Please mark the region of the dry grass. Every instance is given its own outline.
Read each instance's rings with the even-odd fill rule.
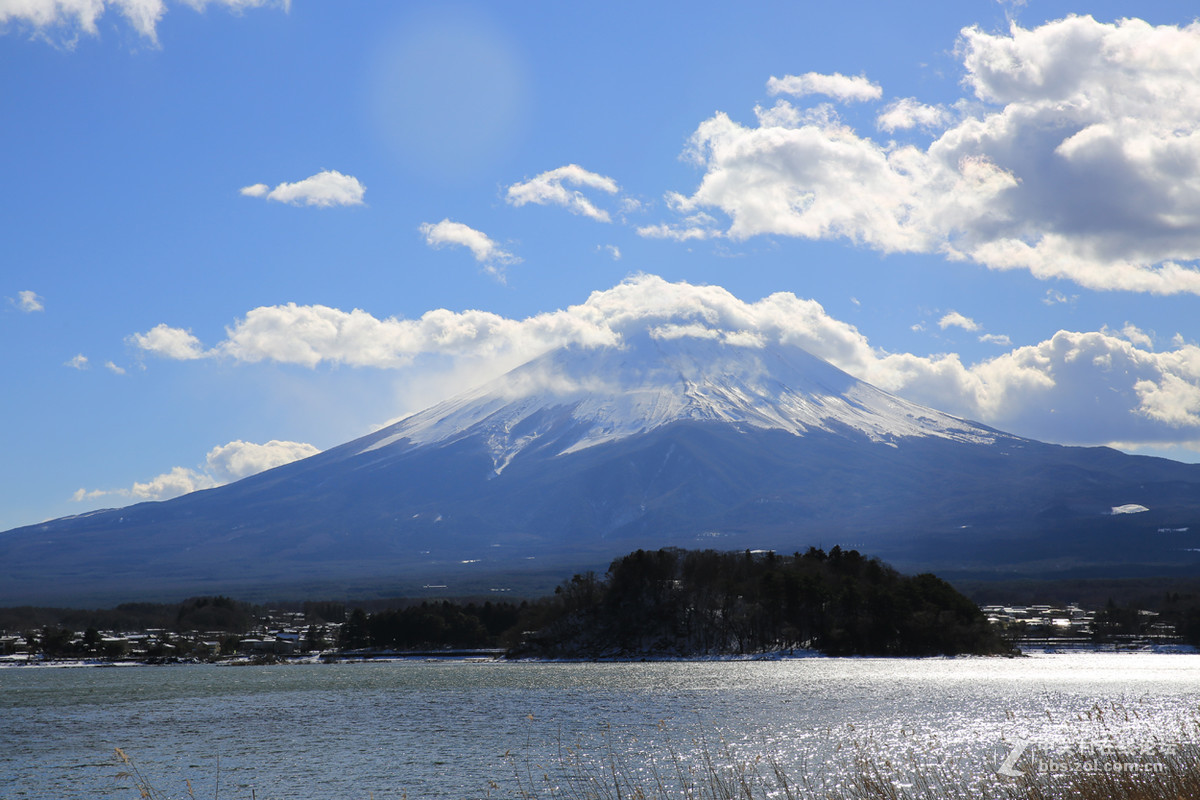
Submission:
[[[130,783],[142,800],[171,800],[170,796],[154,786],[150,779],[125,751],[121,748],[115,748],[115,756],[122,767],[115,777],[118,781],[122,781]],[[216,772],[214,788],[214,800],[219,800],[220,778],[220,760],[218,755],[216,765]],[[190,780],[184,780],[188,800],[197,800]],[[251,794],[251,800],[256,800],[253,788]]]
[[[154,787],[149,778],[133,760],[120,748],[115,748],[115,755],[122,768],[115,777],[118,781],[129,782],[138,793],[142,800],[168,800],[166,795]],[[189,798],[195,798],[189,781],[187,785]]]
[[[626,771],[619,758],[577,760],[573,754],[561,765],[568,769],[564,772],[520,775],[515,796],[528,800],[551,798],[558,800],[1067,800],[1195,800],[1200,797],[1200,752],[1193,750],[1165,760],[1164,770],[1150,773],[1090,773],[1082,771],[967,783],[963,776],[941,768],[925,768],[901,775],[874,761],[860,761],[845,779],[832,786],[819,785],[805,774],[791,775],[773,758],[733,758],[706,759],[700,770],[675,763],[675,772],[665,775],[652,769],[649,776]]]
[[[713,745],[694,739],[684,754],[669,742],[656,748],[659,758],[622,756],[640,749],[634,740],[618,748],[609,731],[597,751],[560,746],[553,760],[542,766],[512,759],[516,792],[503,795],[538,800],[1200,800],[1200,714],[1172,745],[1130,755],[1114,745],[1099,753],[1076,750],[1025,753],[1016,765],[1023,774],[1012,778],[998,773],[1002,755],[975,775],[968,775],[935,747],[896,758],[880,757],[881,747],[866,737],[841,753],[850,767],[832,775],[804,766],[786,768],[779,758],[758,750],[751,755],[723,742]],[[1108,716],[1131,713],[1118,708],[1106,712],[1098,707],[1081,716],[1080,733],[1098,741],[1116,741]]]
[[[505,755],[512,771],[510,782],[489,781],[485,796],[526,800],[1200,800],[1200,711],[1168,746],[1159,745],[1133,755],[1114,745],[1096,752],[1074,750],[1026,753],[1015,765],[1023,774],[1014,778],[998,774],[999,760],[982,770],[983,774],[968,775],[935,746],[914,749],[898,759],[879,756],[883,748],[866,736],[840,753],[850,767],[835,775],[801,765],[788,768],[772,754],[744,752],[722,741],[714,745],[697,738],[682,750],[669,743],[644,746],[634,738],[618,742],[608,727],[594,749],[559,743],[544,764],[511,752]],[[1080,717],[1079,733],[1090,740],[1116,742],[1114,714],[1131,714],[1129,710],[1095,708]],[[117,777],[129,782],[143,800],[172,800],[157,789],[127,754],[119,748],[115,751],[122,770]],[[190,783],[186,783],[188,800],[196,800]]]

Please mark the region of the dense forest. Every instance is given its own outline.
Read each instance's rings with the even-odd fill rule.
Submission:
[[[368,614],[357,608],[342,628],[339,645],[344,650],[410,650],[440,648],[505,648],[510,657],[609,658],[750,654],[807,648],[837,655],[922,655],[1011,652],[973,603],[935,575],[904,576],[877,560],[835,547],[827,553],[814,548],[802,555],[783,556],[770,552],[727,552],[668,549],[635,552],[613,562],[606,576],[579,573],[559,586],[551,597],[519,604],[428,602]]]
[[[490,602],[461,604],[449,601],[426,602],[401,608],[381,610],[369,615],[360,608],[355,609],[342,627],[338,643],[341,650],[380,649],[395,651],[450,648],[461,649],[499,648],[508,641],[522,614],[529,604],[497,603]]]
[[[174,630],[218,630],[231,633],[242,633],[255,623],[256,607],[223,596],[191,598],[177,603],[152,603],[148,602],[126,603],[111,609],[77,609],[25,607],[0,608],[0,630],[20,630],[50,626],[80,630],[91,628],[119,631],[136,631],[158,628]]]
[[[604,578],[591,574],[577,575],[557,588],[552,600],[528,610],[524,635],[511,654],[545,657],[631,657],[657,655],[747,654],[804,648],[835,655],[880,655],[901,656],[1009,653],[1011,648],[992,630],[976,605],[934,575],[903,576],[878,560],[836,547],[827,552],[815,548],[788,557],[767,551],[738,553],[668,549],[636,552],[615,561]]]
[[[177,653],[187,652],[185,632],[204,632],[207,639],[220,641],[220,656],[238,653],[241,640],[275,632],[282,617],[299,635],[297,653],[371,654],[458,649],[505,651],[510,657],[601,658],[682,657],[727,654],[751,654],[806,649],[837,655],[920,655],[1010,652],[1009,647],[971,600],[934,575],[903,576],[877,559],[836,547],[827,552],[814,548],[802,553],[690,551],[677,549],[641,550],[615,560],[605,574],[580,573],[558,586],[553,595],[530,601],[378,600],[352,610],[339,601],[277,604],[270,610],[224,597],[193,598],[179,603],[130,603],[106,610],[0,608],[0,632],[17,632],[44,657],[121,657],[123,647],[103,642],[99,631],[172,631]],[[1152,622],[1170,622],[1187,644],[1200,645],[1200,596],[1186,588],[1159,595],[1151,606],[1160,616],[1145,614],[1146,602],[1119,604],[1109,600],[1097,615],[1094,635],[1098,643],[1140,633]]]

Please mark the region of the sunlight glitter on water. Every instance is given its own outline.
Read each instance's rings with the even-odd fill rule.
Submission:
[[[670,772],[673,752],[686,767],[701,768],[705,755],[730,750],[748,760],[774,759],[789,772],[829,786],[850,779],[860,760],[943,771],[967,787],[989,782],[1016,741],[1030,742],[1029,758],[1100,742],[1128,750],[1193,734],[1200,697],[1200,656],[1090,653],[1011,659],[807,659],[767,662],[677,662],[603,664],[418,662],[260,667],[187,666],[114,670],[0,670],[0,784],[3,798],[131,797],[130,788],[113,782],[112,748],[120,746],[177,795],[190,778],[198,796],[212,796],[219,755],[222,796],[312,798],[361,797],[483,797],[492,780],[509,787],[521,765],[553,770],[567,745],[591,760],[617,756],[636,776]]]

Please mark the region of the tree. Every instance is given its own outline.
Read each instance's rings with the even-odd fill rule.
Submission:
[[[48,659],[57,658],[68,654],[73,636],[70,630],[47,625],[43,628],[39,639],[43,656]]]
[[[614,561],[603,580],[578,575],[557,589],[554,603],[537,606],[540,616],[526,615],[524,630],[536,631],[524,641],[529,650],[543,655],[572,656],[663,653],[754,652],[791,648],[798,644],[833,654],[908,655],[1009,652],[1008,648],[974,604],[934,575],[903,576],[878,560],[836,546],[827,554],[811,547],[805,554],[785,557],[772,553],[663,550],[637,551]]]
[[[328,643],[323,634],[322,630],[315,624],[310,624],[307,630],[304,643],[305,650],[309,652],[323,650],[328,647]]]
[[[355,608],[341,630],[338,646],[342,649],[361,649],[370,646],[370,634],[367,615],[361,608]]]

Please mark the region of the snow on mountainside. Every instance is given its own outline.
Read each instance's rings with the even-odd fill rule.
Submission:
[[[570,453],[652,430],[680,420],[725,422],[744,428],[780,429],[802,437],[807,431],[849,428],[875,441],[889,443],[908,437],[933,437],[987,445],[1007,435],[895,397],[856,379],[798,347],[769,343],[753,335],[731,335],[696,326],[685,328],[664,326],[626,337],[620,346],[561,348],[541,356],[490,383],[415,414],[370,437],[358,453],[453,443],[467,436],[483,438],[499,474],[518,453],[553,434],[557,454]]]
[[[357,440],[233,483],[164,501],[55,520],[0,534],[0,605],[114,602],[215,593],[252,598],[428,595],[432,585],[462,596],[537,584],[546,592],[574,570],[597,569],[635,548],[799,549],[836,544],[872,553],[908,569],[1003,575],[1137,575],[1200,570],[1195,533],[1200,527],[1200,466],[1122,454],[1105,448],[1071,448],[1023,439],[897,398],[858,380],[791,343],[787,332],[696,309],[684,322],[669,308],[654,318],[624,320],[596,345],[554,349],[494,381]]]

